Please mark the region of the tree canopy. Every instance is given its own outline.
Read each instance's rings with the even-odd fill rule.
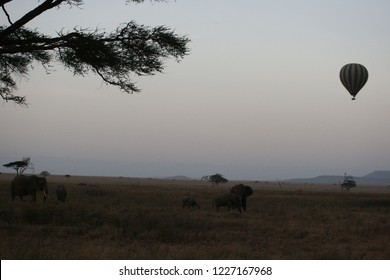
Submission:
[[[50,173],[49,172],[45,170],[46,171],[42,171],[40,174],[40,176],[45,177],[50,176]]]
[[[32,162],[31,162],[29,157],[25,157],[27,158],[23,158],[21,161],[17,161],[6,163],[8,164],[3,164],[4,167],[11,168],[15,170],[17,174],[18,175],[22,174],[26,169],[34,169],[33,166]]]
[[[216,174],[208,176],[205,177],[209,180],[208,181],[212,183],[212,186],[216,185],[217,186],[221,183],[225,183],[229,181],[227,179],[223,177],[224,176],[218,173],[216,173]]]
[[[140,92],[130,75],[152,75],[163,70],[164,59],[173,58],[179,61],[189,52],[188,46],[189,40],[186,36],[177,35],[167,26],[148,27],[132,21],[122,24],[110,33],[105,32],[98,28],[94,29],[77,27],[70,31],[61,30],[56,32],[57,36],[48,36],[36,30],[24,26],[42,14],[54,8],[61,8],[65,6],[80,6],[84,4],[82,0],[37,0],[37,6],[23,16],[16,20],[8,13],[6,4],[18,0],[0,0],[0,5],[7,19],[8,23],[0,25],[0,96],[7,101],[12,101],[18,104],[26,104],[26,97],[15,95],[16,86],[15,77],[26,77],[31,69],[34,63],[38,62],[48,71],[53,62],[57,62],[63,65],[75,75],[84,76],[90,73],[96,74],[107,84],[119,87],[123,91],[127,93]],[[126,0],[126,5],[131,2],[140,3],[145,0]]]

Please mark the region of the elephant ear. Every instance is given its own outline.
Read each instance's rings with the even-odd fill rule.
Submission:
[[[231,193],[236,193],[242,196],[246,196],[245,197],[249,196],[253,194],[253,190],[250,186],[246,186],[242,184],[240,184],[233,186],[231,189]]]
[[[245,192],[247,196],[249,196],[253,194],[253,189],[249,186],[245,186]]]

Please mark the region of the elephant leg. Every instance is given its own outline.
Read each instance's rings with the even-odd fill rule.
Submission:
[[[242,207],[243,211],[246,211],[246,201],[247,203],[246,198],[245,196],[242,200]]]

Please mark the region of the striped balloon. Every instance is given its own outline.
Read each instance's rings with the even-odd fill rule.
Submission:
[[[351,63],[344,65],[340,71],[340,79],[342,83],[344,86],[353,97],[352,100],[355,100],[355,97],[368,80],[368,71],[363,65],[355,63]]]

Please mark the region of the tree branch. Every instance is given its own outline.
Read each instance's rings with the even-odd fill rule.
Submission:
[[[68,0],[47,0],[42,3],[42,4],[38,6],[34,9],[26,14],[21,18],[7,28],[0,32],[0,40],[2,40],[8,36],[16,31],[30,21],[44,12],[50,9],[59,5]],[[9,2],[9,0],[3,0],[3,2],[5,1]]]
[[[13,1],[11,0],[0,0],[0,5],[2,6],[7,3]]]
[[[10,16],[4,6],[3,4],[2,7],[2,8],[7,17],[8,21],[11,25],[13,24],[11,20]]]
[[[17,88],[13,76],[25,77],[35,60],[44,66],[50,66],[50,61],[57,61],[77,75],[83,76],[90,72],[100,76],[104,82],[118,87],[124,92],[131,93],[140,91],[132,80],[132,74],[139,75],[152,75],[163,70],[163,63],[166,58],[174,58],[178,61],[188,54],[188,46],[189,39],[185,36],[179,36],[166,26],[160,26],[153,28],[141,25],[131,21],[120,26],[114,31],[110,33],[102,32],[98,29],[93,30],[76,28],[71,32],[57,32],[57,37],[52,37],[26,27],[24,25],[46,11],[62,4],[72,6],[78,6],[83,4],[83,0],[40,0],[38,6],[13,23],[4,6],[2,7],[11,25],[7,27],[4,25],[0,26],[0,98],[7,101],[11,100],[19,104],[25,104],[25,97],[17,96],[12,93]],[[127,0],[126,3],[132,2],[141,3],[145,0]],[[13,0],[0,0],[0,6]],[[165,0],[153,0],[157,2]]]

